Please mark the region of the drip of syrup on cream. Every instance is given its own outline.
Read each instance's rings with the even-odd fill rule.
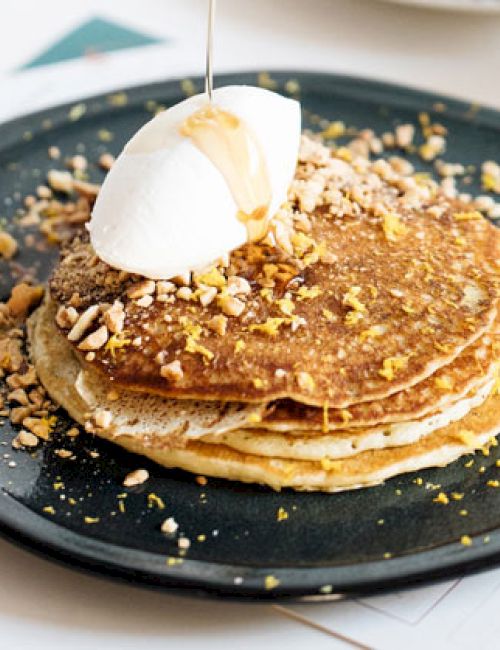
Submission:
[[[223,176],[238,208],[237,218],[246,225],[249,241],[257,241],[267,235],[269,206],[272,198],[272,192],[266,162],[258,140],[249,128],[235,115],[212,104],[208,104],[197,111],[183,122],[180,129],[181,134],[190,138],[197,148],[208,157]]]
[[[272,198],[272,193],[265,159],[258,140],[252,132],[237,116],[214,105],[212,96],[213,84],[213,42],[216,0],[210,0],[208,20],[205,88],[208,104],[197,111],[183,122],[180,129],[182,135],[190,138],[195,146],[206,155],[223,176],[238,208],[237,218],[246,225],[248,241],[257,241],[267,234],[269,206]]]

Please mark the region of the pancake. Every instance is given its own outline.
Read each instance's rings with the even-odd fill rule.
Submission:
[[[117,435],[116,430],[95,428],[95,435],[114,442],[134,453],[143,455],[168,468],[179,468],[195,473],[237,481],[265,484],[277,490],[288,487],[298,490],[317,490],[332,492],[375,485],[400,474],[435,466],[443,466],[487,444],[500,430],[500,397],[496,391],[479,407],[471,411],[461,420],[438,430],[413,444],[361,452],[351,457],[340,460],[325,459],[321,461],[299,460],[242,453],[223,444],[208,444],[199,440],[191,440],[182,448],[173,448],[166,435],[146,435],[136,432],[131,435]],[[46,389],[53,399],[64,407],[73,418],[81,424],[86,424],[87,412],[74,383],[61,373],[60,359],[52,355],[38,356],[35,350],[34,360]],[[73,354],[72,360],[64,358],[64,375],[71,364],[78,369],[78,364]],[[36,333],[37,318],[31,321],[31,341]]]
[[[60,305],[74,304],[80,315],[89,306],[121,300],[125,307],[125,332],[119,354],[112,354],[107,344],[90,355],[78,349],[81,340],[72,341],[78,355],[118,386],[171,398],[259,402],[287,398],[317,407],[341,408],[382,399],[418,384],[455,359],[490,328],[496,313],[500,236],[497,230],[468,205],[447,198],[437,185],[421,188],[413,178],[412,193],[405,191],[410,179],[385,172],[380,161],[349,164],[324,148],[306,142],[290,196],[290,206],[277,216],[273,237],[258,245],[247,246],[232,253],[230,261],[200,273],[184,288],[161,299],[157,282],[145,299],[133,297],[139,279],[113,270],[97,259],[84,237],[66,249],[50,283],[52,298]],[[157,360],[159,355],[183,369],[174,379],[162,377]],[[224,316],[224,331],[214,331],[214,318]],[[205,304],[199,302],[215,290],[217,295]],[[102,319],[93,324],[102,329]]]
[[[114,437],[124,435],[146,437],[150,433],[162,438],[167,445],[182,445],[188,440],[212,433],[220,433],[245,425],[251,413],[261,415],[265,406],[187,400],[183,401],[171,400],[153,395],[131,393],[115,389],[113,385],[91,370],[82,369],[78,359],[69,343],[57,330],[54,320],[54,305],[45,301],[31,317],[28,323],[31,358],[40,380],[56,403],[61,404],[75,420],[89,428],[94,414],[103,410],[112,414],[112,424],[107,435]],[[110,390],[115,394],[109,400]]]
[[[475,392],[443,411],[420,420],[369,428],[360,428],[339,430],[326,434],[308,430],[293,430],[287,433],[267,431],[263,429],[230,431],[217,435],[207,435],[202,438],[202,442],[225,445],[240,452],[261,456],[288,458],[300,460],[344,459],[368,450],[388,448],[413,444],[436,431],[463,418],[473,409],[485,402],[495,383],[495,376],[491,376],[484,385]]]
[[[495,336],[489,333],[478,341],[465,349],[452,363],[441,368],[428,378],[412,387],[380,400],[350,405],[348,412],[342,409],[328,409],[327,411],[288,400],[279,401],[272,405],[262,423],[247,424],[246,427],[264,428],[274,431],[287,431],[300,429],[330,431],[346,428],[346,422],[350,428],[405,421],[421,418],[431,413],[442,410],[462,399],[485,383],[485,379],[494,371],[498,350],[494,342]]]

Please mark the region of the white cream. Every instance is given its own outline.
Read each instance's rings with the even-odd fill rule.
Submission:
[[[186,119],[207,104],[206,95],[202,94],[187,99],[155,117],[135,134],[116,161],[104,182],[95,205],[89,227],[92,245],[100,257],[114,267],[154,279],[167,278],[207,265],[248,241],[248,231],[244,222],[238,218],[239,208],[227,180],[211,159],[197,147],[191,138],[181,134],[181,128]],[[271,191],[268,214],[273,215],[284,201],[296,167],[301,129],[300,104],[262,88],[243,86],[229,86],[214,90],[213,105],[236,116],[252,133],[262,152]]]

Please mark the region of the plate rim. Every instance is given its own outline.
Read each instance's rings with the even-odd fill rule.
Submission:
[[[70,530],[37,513],[2,488],[0,492],[0,535],[38,554],[70,567],[140,585],[159,588],[191,596],[211,596],[250,600],[330,600],[406,587],[433,580],[445,579],[483,569],[500,562],[500,527],[481,533],[490,535],[490,543],[467,548],[456,541],[392,558],[326,567],[276,567],[260,568],[243,565],[239,566],[184,558],[181,564],[167,565],[167,556],[98,540]],[[370,93],[370,101],[377,104],[387,102],[398,108],[432,110],[432,105],[441,102],[447,105],[446,113],[459,120],[500,130],[500,111],[487,107],[480,107],[472,117],[469,113],[472,104],[459,99],[389,82],[349,75],[309,71],[268,69],[269,74],[280,82],[296,78],[316,87],[323,82],[335,83],[335,93],[355,99]],[[179,93],[181,77],[94,95],[19,117],[0,125],[0,150],[5,151],[23,142],[22,134],[29,130],[34,138],[45,131],[42,123],[49,118],[53,129],[69,122],[68,111],[77,104],[85,104],[88,108],[82,120],[104,112],[111,114],[142,103],[156,94]],[[216,75],[216,83],[254,83],[259,71]],[[114,107],[108,103],[108,97],[125,92],[128,98],[126,105]],[[265,578],[270,575],[278,579],[279,583],[273,590],[265,589]],[[320,591],[324,585],[331,585],[331,592]],[[194,81],[200,85],[202,77],[195,77]],[[235,577],[244,581],[235,583]]]

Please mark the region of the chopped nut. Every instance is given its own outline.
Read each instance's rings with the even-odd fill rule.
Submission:
[[[131,299],[135,300],[140,298],[146,295],[150,295],[154,293],[156,288],[156,283],[152,280],[144,280],[130,286],[127,290],[127,296]]]
[[[124,478],[123,483],[124,487],[132,487],[145,483],[149,478],[149,472],[145,469],[138,469],[131,472]]]
[[[56,146],[50,146],[48,149],[48,154],[49,158],[53,159],[57,159],[61,157],[61,153],[60,149]]]
[[[181,364],[179,360],[175,360],[170,363],[162,366],[160,370],[160,375],[164,378],[174,382],[178,381],[182,379],[184,375]]]
[[[75,171],[83,171],[87,169],[88,163],[86,158],[82,155],[79,154],[74,156],[68,160],[67,164],[69,168]]]
[[[39,441],[38,437],[29,431],[21,430],[18,435],[14,439],[12,445],[17,448],[20,447],[36,447]]]
[[[78,346],[78,348],[84,351],[97,350],[103,347],[106,343],[108,339],[109,334],[106,325],[102,325],[102,326],[92,333],[87,336]]]
[[[186,286],[182,286],[184,287],[181,287],[177,290],[176,295],[178,298],[186,301],[190,301],[192,297],[193,293],[192,289]]]
[[[14,401],[22,405],[27,406],[29,405],[29,401],[26,392],[23,388],[18,388],[8,394],[7,398],[10,402]]]
[[[113,155],[109,153],[103,153],[100,157],[98,163],[99,165],[102,169],[107,170],[111,169],[111,168],[115,161],[115,159]]]
[[[16,253],[18,249],[18,245],[16,240],[8,233],[4,231],[0,231],[0,256],[6,259],[11,259]]]
[[[144,308],[148,308],[153,302],[153,296],[149,295],[145,295],[137,300],[136,299],[136,304],[140,307]]]
[[[171,294],[171,293],[175,292],[176,288],[176,286],[173,282],[165,281],[158,281],[156,284],[156,291],[157,295]]]
[[[20,283],[12,289],[11,295],[6,304],[11,314],[15,316],[21,316],[27,314],[31,308],[37,305],[41,300],[44,294],[44,290],[42,286],[33,287],[25,283]]]
[[[67,336],[68,340],[75,342],[79,340],[98,316],[100,310],[98,305],[92,305],[85,310],[79,317]]]
[[[227,291],[229,294],[234,296],[239,295],[245,295],[251,293],[251,287],[249,282],[245,278],[237,276],[229,276],[227,283]]]
[[[199,301],[202,306],[207,306],[212,303],[217,295],[217,287],[207,287],[201,290],[199,296]]]
[[[221,336],[224,336],[226,333],[228,320],[225,316],[221,315],[216,315],[207,322],[206,324],[208,328],[216,333]]]
[[[67,194],[71,193],[73,190],[73,186],[74,180],[72,176],[68,171],[53,170],[48,171],[47,178],[49,185],[53,190]]]
[[[245,303],[239,299],[235,297],[228,294],[221,294],[218,298],[218,303],[224,314],[228,316],[232,316],[237,317],[241,315],[245,308]]]
[[[411,145],[414,137],[415,131],[414,125],[410,124],[404,124],[402,125],[398,125],[395,130],[395,142],[398,147],[406,149]]]
[[[60,306],[57,312],[55,319],[58,326],[63,329],[69,329],[75,324],[78,319],[78,312],[74,307],[70,307]]]
[[[123,303],[116,299],[112,306],[104,312],[103,317],[104,322],[108,328],[110,332],[114,333],[118,333],[122,332],[124,325],[125,316],[124,307]]]
[[[113,416],[111,412],[107,410],[103,409],[97,409],[93,415],[93,421],[96,426],[100,428],[105,429],[109,428],[113,420]]]
[[[161,526],[161,532],[168,535],[175,534],[178,529],[178,524],[173,517],[168,517],[170,518],[165,519]]]

